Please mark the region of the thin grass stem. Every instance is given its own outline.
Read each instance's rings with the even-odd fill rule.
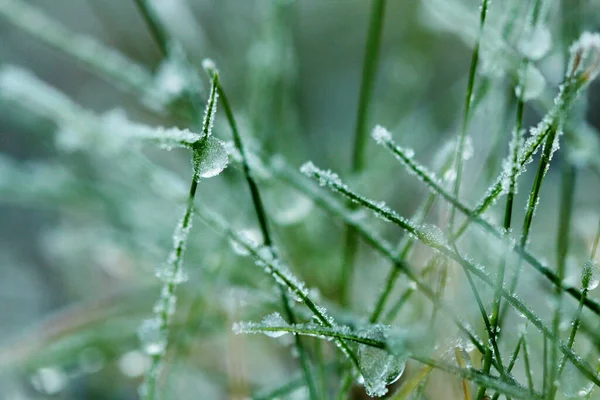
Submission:
[[[356,115],[354,138],[352,153],[351,172],[355,174],[360,173],[364,167],[365,148],[367,136],[367,124],[371,100],[374,86],[385,13],[386,0],[372,0],[371,13],[364,55],[358,105]],[[353,274],[358,242],[356,234],[351,228],[347,226],[344,239],[340,287],[340,296],[342,304],[346,304],[348,300],[348,293]]]

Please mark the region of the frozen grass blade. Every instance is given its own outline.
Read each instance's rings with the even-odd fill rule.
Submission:
[[[599,224],[593,245],[589,261],[583,266],[581,281],[583,293],[573,320],[567,344],[568,348],[572,348],[581,322],[581,317],[583,309],[583,302],[587,295],[590,289],[595,289],[598,284],[598,271],[593,270],[598,267],[594,260],[600,238],[600,224]],[[566,365],[566,359],[563,355],[558,364],[557,370],[555,378],[552,382],[559,382],[562,374]],[[550,399],[555,396],[557,388],[555,383],[552,388]]]
[[[554,102],[554,106],[537,126],[531,131],[531,135],[527,140],[519,157],[519,167],[522,172],[540,146],[545,143],[542,157],[530,195],[521,242],[526,242],[540,187],[551,158],[558,145],[558,139],[567,112],[579,94],[597,75],[600,68],[600,35],[585,32],[571,48],[571,58],[565,79]],[[504,193],[506,177],[504,172],[489,189],[484,197],[473,210],[474,215],[480,215],[492,205],[500,195]],[[465,231],[470,221],[465,221],[453,236],[458,237]]]
[[[374,338],[366,337],[343,328],[339,330],[316,326],[303,326],[276,325],[266,326],[262,324],[250,323],[242,323],[234,328],[239,333],[252,333],[279,334],[283,332],[292,333],[311,336],[329,340],[344,340],[358,343],[387,351],[392,351],[388,342]],[[478,384],[483,384],[506,395],[513,396],[520,399],[542,399],[538,394],[530,394],[523,388],[515,384],[505,382],[489,375],[484,375],[479,371],[471,368],[457,367],[415,352],[409,353],[408,357],[414,360],[433,368],[450,373],[459,377],[466,381],[471,381]]]
[[[151,358],[151,363],[144,376],[144,381],[140,389],[141,398],[145,400],[153,400],[159,398],[157,387],[158,382],[163,366],[168,344],[169,326],[176,307],[176,290],[178,285],[186,280],[186,275],[182,268],[184,254],[188,236],[190,231],[194,209],[194,201],[199,181],[201,177],[201,150],[211,135],[217,100],[217,86],[218,78],[215,74],[212,80],[211,91],[207,104],[203,123],[202,136],[194,146],[193,173],[185,212],[173,235],[173,250],[169,257],[166,266],[158,271],[157,275],[164,283],[160,296],[154,307],[154,317],[145,321],[140,328],[140,337],[145,351]]]
[[[483,353],[485,347],[468,326],[447,306],[443,303],[439,303],[433,290],[420,280],[415,273],[411,270],[406,262],[398,257],[390,244],[366,227],[353,216],[352,212],[346,209],[328,197],[307,186],[304,180],[300,179],[293,170],[285,165],[282,160],[277,160],[277,167],[273,169],[275,175],[308,196],[319,206],[334,216],[338,217],[346,224],[352,226],[363,239],[368,244],[391,261],[395,266],[413,282],[418,290],[426,296],[435,306],[444,311],[446,316],[464,333],[474,345],[477,348]]]
[[[401,217],[394,211],[390,209],[384,204],[376,203],[357,194],[344,185],[338,176],[330,171],[321,171],[310,162],[303,165],[302,171],[308,176],[318,180],[321,185],[327,186],[331,189],[343,195],[361,206],[370,210],[383,219],[397,225],[426,245],[457,262],[476,276],[490,287],[495,287],[495,283],[489,275],[481,267],[462,257],[448,246],[442,236],[423,230],[412,222]],[[570,349],[558,338],[553,335],[551,331],[534,312],[512,293],[502,289],[502,295],[508,302],[514,308],[542,332],[552,340],[557,342],[561,350],[585,376],[598,385],[600,381],[591,367]]]
[[[384,146],[393,153],[396,158],[412,173],[425,183],[428,188],[450,203],[458,210],[465,214],[468,218],[463,227],[470,221],[476,222],[484,231],[505,242],[506,238],[505,234],[481,217],[477,210],[473,211],[466,205],[455,198],[443,188],[438,177],[437,177],[423,166],[415,161],[412,150],[403,148],[394,144],[389,132],[381,126],[377,126],[373,131],[373,137],[380,144]],[[511,249],[515,252],[552,282],[553,284],[562,286],[564,290],[579,300],[581,293],[578,289],[561,284],[556,274],[547,267],[523,246],[511,244]],[[594,311],[596,314],[600,314],[600,305],[596,302],[588,298],[585,303],[587,307]]]
[[[567,111],[579,92],[596,77],[600,69],[600,35],[587,33],[582,34],[579,40],[573,44],[570,50],[571,56],[563,84],[556,102],[556,108],[550,112],[532,133],[536,135],[542,135],[542,131],[547,136],[534,182],[531,189],[528,201],[520,239],[520,247],[525,248],[529,239],[530,230],[536,208],[539,202],[539,192],[554,152],[558,150],[559,140],[562,133],[562,125]],[[511,281],[510,287],[511,293],[516,289],[521,269],[521,258],[519,258],[515,272]],[[562,280],[558,279],[557,285],[562,286]]]
[[[272,237],[267,220],[267,214],[257,185],[251,174],[246,152],[238,130],[236,122],[228,100],[220,83],[217,82],[216,90],[219,94],[228,122],[232,131],[233,139],[236,148],[241,156],[243,174],[251,194],[253,205],[259,224],[263,240],[265,246],[270,249],[275,260],[278,260],[278,256],[275,251]],[[305,349],[300,337],[295,336],[294,340],[299,360],[309,391],[309,398],[314,400],[318,398],[315,383],[311,373],[310,365],[307,357]],[[279,286],[281,299],[286,318],[291,324],[295,324],[297,320],[292,308],[284,287]],[[206,60],[203,65],[211,77],[217,76],[217,71],[212,61]]]
[[[295,300],[304,304],[313,314],[319,324],[326,328],[332,328],[336,326],[333,318],[329,316],[324,308],[316,304],[309,296],[308,290],[303,283],[296,278],[283,263],[278,260],[274,259],[271,248],[257,245],[251,242],[243,235],[239,235],[230,228],[223,218],[216,214],[205,209],[198,210],[198,213],[205,222],[244,248],[255,260],[256,265],[273,278],[277,284],[287,289],[289,293]],[[342,340],[337,339],[335,343],[348,358],[354,367],[360,372],[361,368],[360,364],[354,351]]]

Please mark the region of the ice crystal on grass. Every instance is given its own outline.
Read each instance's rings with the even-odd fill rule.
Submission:
[[[195,147],[196,149],[194,153],[194,164],[197,169],[197,173],[200,178],[210,178],[219,174],[227,167],[228,161],[228,155],[222,142],[211,136],[200,141]]]
[[[278,338],[290,332],[284,329],[290,327],[280,314],[276,312],[273,313],[268,315],[259,323],[247,322],[239,322],[234,324],[232,329],[235,334],[262,333],[273,338]]]
[[[322,170],[318,168],[309,160],[300,167],[300,171],[304,174],[309,177],[318,176],[318,182],[320,186],[327,186],[333,188],[342,186],[341,180],[337,174],[329,170]]]

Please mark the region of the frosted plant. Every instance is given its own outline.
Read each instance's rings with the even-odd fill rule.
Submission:
[[[159,298],[154,307],[154,316],[144,322],[140,328],[139,335],[142,342],[144,351],[151,357],[151,364],[146,372],[140,394],[145,399],[153,399],[157,397],[157,381],[162,370],[167,348],[170,322],[175,310],[177,298],[176,293],[177,286],[187,280],[183,265],[183,260],[194,213],[194,199],[200,179],[214,177],[226,167],[227,155],[223,149],[217,150],[218,146],[206,148],[211,136],[217,104],[217,96],[218,74],[212,77],[211,92],[206,106],[202,128],[202,134],[193,144],[193,172],[192,181],[185,211],[173,234],[173,249],[168,258],[166,265],[161,267],[157,271],[157,277],[164,282]]]
[[[51,274],[13,281],[11,274],[30,270],[12,261],[20,246],[1,245],[4,279],[0,283],[3,302],[28,304],[41,293],[38,286],[56,285],[57,303],[84,299],[0,348],[0,367],[18,370],[18,377],[0,375],[0,397],[19,398],[34,394],[68,396],[74,379],[87,390],[88,374],[112,377],[99,396],[112,397],[143,379],[140,398],[290,398],[314,400],[352,398],[356,392],[399,399],[450,396],[483,399],[523,399],[592,398],[600,382],[593,327],[600,314],[596,293],[600,274],[596,253],[600,236],[591,237],[590,221],[596,222],[593,179],[600,170],[596,129],[584,117],[596,104],[582,95],[600,71],[600,35],[580,32],[582,24],[594,24],[597,6],[587,1],[556,11],[550,1],[425,0],[413,6],[372,0],[369,21],[351,5],[339,14],[335,5],[276,0],[252,7],[242,2],[194,3],[183,0],[134,0],[130,6],[89,3],[91,33],[111,23],[101,40],[75,32],[50,17],[68,15],[55,3],[43,12],[23,0],[0,0],[0,21],[7,33],[3,57],[20,48],[19,63],[27,64],[34,49],[9,30],[16,27],[131,96],[119,100],[88,76],[46,67],[42,59],[30,67],[41,77],[11,64],[0,65],[0,111],[8,145],[0,156],[0,198],[19,214],[27,206],[51,215],[41,227],[39,251],[31,265],[53,268]],[[330,40],[348,14],[368,25],[362,51],[352,46],[352,59],[362,59],[360,82],[346,83],[357,72],[344,56],[345,42],[328,54],[309,35]],[[390,53],[387,35],[399,28],[388,24],[390,8],[418,13],[418,28],[403,24],[402,45]],[[35,212],[7,217],[11,235],[37,228]],[[462,44],[471,49],[469,68],[457,68],[444,57]],[[355,109],[336,113],[338,86],[345,100],[357,88]],[[524,183],[530,185],[521,231],[515,221]],[[130,30],[144,26],[156,48],[144,45]],[[12,134],[14,124],[37,134],[30,142]],[[559,189],[557,224],[546,193]],[[27,392],[4,388],[28,374]],[[120,25],[127,9],[144,23]],[[312,22],[309,29],[295,29],[298,12]],[[192,221],[205,223],[219,235],[192,228]],[[332,70],[317,74],[314,65],[328,69],[330,57],[339,59]],[[538,164],[532,185],[526,170],[534,159]],[[333,127],[349,127],[354,131],[329,134]],[[156,266],[155,279],[148,279],[147,265]],[[27,237],[27,250],[35,247],[36,237]],[[325,27],[317,17],[325,11],[329,17]],[[162,264],[165,241],[172,250]],[[68,27],[90,22],[71,18]],[[118,36],[127,27],[127,41]],[[318,56],[318,65],[304,58]],[[539,123],[527,125],[538,114]]]

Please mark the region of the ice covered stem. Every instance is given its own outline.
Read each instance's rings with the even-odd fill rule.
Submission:
[[[217,76],[215,75],[212,80],[211,90],[204,116],[202,134],[199,140],[192,146],[194,151],[193,160],[193,174],[186,206],[183,216],[177,226],[173,235],[173,249],[168,258],[166,265],[157,271],[157,277],[164,282],[160,295],[153,309],[154,315],[143,323],[139,331],[139,336],[144,350],[151,358],[151,364],[145,374],[143,383],[140,389],[140,397],[145,400],[153,400],[158,398],[156,387],[165,357],[168,342],[169,324],[176,307],[176,287],[186,280],[186,275],[182,268],[183,258],[188,237],[191,227],[194,208],[194,201],[199,180],[202,176],[203,153],[211,139],[212,128],[216,109],[217,96],[216,92]]]

